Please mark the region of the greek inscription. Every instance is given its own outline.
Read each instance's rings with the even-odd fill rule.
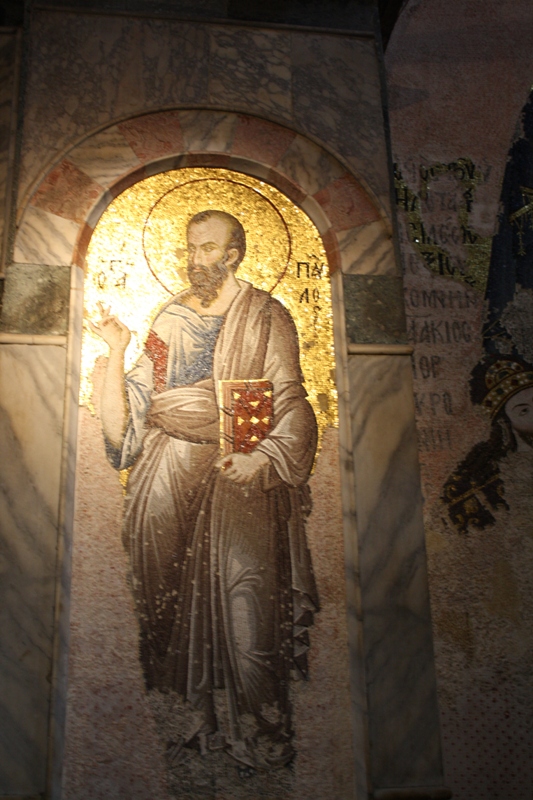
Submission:
[[[423,166],[420,167],[420,175],[423,181],[427,183],[439,176],[447,172],[452,174],[458,181],[462,182],[466,180],[474,181],[476,177],[476,167],[470,159],[462,159],[446,164],[436,164],[426,168]]]
[[[421,321],[414,318],[410,320],[408,327],[408,340],[414,344],[422,343],[433,344],[450,344],[471,343],[473,334],[471,325],[467,321],[429,320]]]
[[[407,306],[414,309],[468,309],[472,307],[476,307],[480,302],[478,296],[472,293],[460,290],[450,290],[448,291],[435,289],[431,290],[419,289],[415,287],[405,289],[405,297]]]
[[[462,244],[475,244],[478,240],[478,235],[464,226],[461,226],[462,240]]]
[[[407,235],[427,269],[443,277],[460,281],[484,293],[490,259],[491,237],[482,237],[471,228],[470,222],[477,185],[485,179],[483,174],[469,158],[461,158],[448,163],[419,167],[419,178],[422,184],[419,196],[409,188],[397,166],[394,173],[397,205],[405,212],[407,219]],[[458,191],[438,191],[429,186],[437,179],[448,174],[457,182]],[[455,215],[444,221],[427,224],[424,213],[453,211]]]
[[[467,214],[471,212],[473,203],[474,195],[473,189],[469,188],[464,193],[463,195],[465,202]]]
[[[417,211],[419,202],[416,195],[412,194],[406,186],[396,186],[396,204],[404,208],[408,212],[413,212]]]
[[[325,267],[325,263],[313,262],[315,263],[299,261],[297,264],[297,276],[299,280],[303,277],[308,279],[312,278],[317,279],[321,279],[324,273]]]
[[[441,357],[436,355],[429,356],[423,355],[418,357],[414,356],[412,360],[414,376],[416,380],[420,377],[425,380],[429,378],[437,378],[440,373]]]
[[[131,264],[124,264],[123,260],[116,259],[118,260],[111,260],[108,267],[105,266],[105,262],[101,261],[101,269],[97,276],[97,283],[99,288],[101,289],[113,287],[122,289],[126,289],[126,284],[127,276],[126,267],[131,267]]]
[[[447,391],[442,392],[429,392],[415,393],[415,408],[417,416],[422,416],[427,413],[433,416],[438,416],[444,414],[449,416],[453,414],[453,408],[452,395]]]
[[[451,243],[458,244],[461,240],[459,227],[449,220],[448,222],[437,225],[432,225],[429,229],[429,237],[435,242],[446,245]]]
[[[298,279],[311,280],[321,280],[325,270],[325,264],[317,260],[313,261],[297,261],[296,271]],[[312,309],[315,328],[318,323],[318,317],[321,310],[320,301],[320,288],[316,287],[306,287],[301,293],[299,297],[299,303],[312,304]],[[309,255],[310,259],[317,258],[313,255]]]
[[[452,441],[451,432],[449,428],[422,427],[417,429],[420,449],[429,452],[448,450],[452,448]]]
[[[452,211],[457,212],[458,209],[456,197],[444,192],[434,191],[426,197],[424,204],[424,209],[430,212],[439,210],[442,211]]]

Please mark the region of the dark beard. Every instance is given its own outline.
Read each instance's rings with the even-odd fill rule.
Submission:
[[[225,264],[225,259],[222,259],[211,267],[206,267],[202,265],[198,265],[194,268],[189,263],[188,270],[188,276],[193,294],[200,299],[202,307],[208,307],[218,296],[220,289],[228,274],[228,269]]]

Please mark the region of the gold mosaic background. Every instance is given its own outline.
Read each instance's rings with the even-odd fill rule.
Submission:
[[[310,401],[317,417],[320,442],[325,427],[337,424],[337,395],[334,382],[334,360],[330,282],[326,256],[319,233],[310,219],[277,189],[252,177],[227,170],[191,168],[171,171],[145,179],[125,191],[109,205],[96,227],[87,252],[85,291],[85,317],[94,320],[99,318],[98,302],[107,307],[131,329],[132,338],[126,353],[126,369],[130,369],[141,354],[148,331],[160,307],[187,285],[186,223],[193,214],[210,207],[228,211],[240,220],[246,232],[247,252],[236,276],[270,292],[289,309],[297,327],[300,343],[300,360]],[[98,357],[107,355],[107,345],[86,327],[83,336],[80,404],[91,406],[93,368]]]

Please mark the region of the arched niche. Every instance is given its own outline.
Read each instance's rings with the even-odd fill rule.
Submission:
[[[215,167],[252,176],[277,188],[312,220],[323,241],[330,271],[337,286],[334,312],[340,351],[346,354],[343,329],[341,272],[355,266],[379,272],[394,269],[390,237],[374,200],[338,160],[312,142],[282,127],[253,118],[208,112],[163,112],[134,119],[100,132],[71,150],[47,175],[35,191],[20,218],[15,243],[15,263],[72,265],[71,319],[69,345],[69,429],[64,492],[73,504],[76,451],[82,465],[85,442],[78,439],[76,426],[83,283],[86,251],[98,221],[110,202],[127,189],[147,177],[186,167]],[[65,745],[64,734],[65,693],[69,684],[68,673],[62,670],[69,648],[68,606],[71,599],[70,560],[69,555],[64,559],[63,614],[58,621],[62,633],[55,676],[57,785]],[[342,518],[341,483],[337,477],[337,546],[342,554]],[[65,511],[64,545],[66,553],[71,553],[73,512],[71,507]],[[340,597],[344,570],[341,563],[337,575]],[[339,457],[336,449],[332,468],[339,475]],[[349,662],[347,652],[343,669],[347,679]],[[345,373],[345,362],[339,357],[340,375]],[[78,493],[78,506],[87,500]],[[72,641],[75,647],[79,633],[75,632]],[[373,254],[372,258],[364,258],[365,250]],[[343,409],[345,421],[349,412],[345,405]],[[78,482],[81,487],[84,481],[78,472]],[[74,580],[76,576],[76,557],[74,553]],[[348,708],[348,694],[343,705]]]
[[[105,736],[112,762],[131,747],[139,754],[130,769],[114,771],[119,793],[150,771],[155,784],[164,780],[165,772],[157,769],[166,741],[177,735],[185,741],[182,755],[167,766],[167,779],[179,798],[190,785],[193,796],[208,781],[239,797],[245,787],[252,795],[266,778],[273,797],[308,796],[318,785],[321,796],[341,796],[353,782],[353,748],[351,732],[348,643],[344,581],[344,553],[335,384],[330,374],[334,365],[328,272],[318,229],[283,192],[234,170],[185,168],[157,174],[134,184],[115,199],[96,225],[87,253],[84,298],[84,315],[98,321],[98,297],[132,330],[129,352],[139,339],[139,358],[131,357],[135,371],[148,370],[141,383],[150,387],[150,410],[158,399],[180,403],[179,396],[199,391],[194,417],[202,419],[201,397],[218,409],[225,422],[207,442],[195,443],[191,417],[179,436],[149,430],[135,461],[109,464],[104,446],[102,369],[107,383],[107,345],[88,331],[82,346],[82,385],[90,385],[80,398],[71,595],[71,650],[67,706],[64,797],[77,797],[76,773],[86,772],[86,783],[96,793],[100,771],[89,769]],[[200,318],[178,287],[161,304],[157,276],[160,252],[170,244],[165,282],[188,264],[184,256],[186,220],[209,205],[235,215],[245,227],[247,252],[235,275],[242,288],[223,316],[207,381],[184,386],[197,343],[217,320],[211,308]],[[273,639],[280,629],[291,643],[291,658],[279,660],[274,647],[267,663],[275,663],[288,688],[288,702],[280,683],[275,702],[285,717],[282,744],[270,743],[260,728],[246,736],[231,688],[245,669],[237,670],[239,647],[234,645],[235,618],[253,641],[265,629]],[[222,454],[217,440],[247,423],[243,404],[231,413],[228,408],[236,391],[251,392],[252,422],[273,413],[276,425],[264,445],[274,447],[276,432],[283,428],[288,457],[279,446],[273,455],[286,483],[281,488],[266,472],[251,487],[235,485],[210,463]],[[154,603],[176,604],[171,626],[181,647],[188,638],[187,665],[168,646],[167,657],[176,661],[170,688],[156,653],[139,660],[137,634],[143,653],[153,639],[167,641],[169,628],[154,621],[144,629],[138,604],[133,615],[126,571],[140,567],[128,544],[143,537],[141,562],[151,561],[133,580],[151,602],[154,595],[141,575],[152,574],[167,557],[147,545],[154,515],[159,516],[157,535],[170,559],[160,574],[171,574],[163,596]],[[208,737],[203,759],[190,751],[195,742],[188,717],[199,691],[203,698],[195,714],[206,714],[202,724],[218,726]],[[225,678],[213,690],[229,713],[203,711],[212,693],[196,685],[191,654],[203,675],[222,672]],[[141,472],[153,483],[146,495],[156,503],[146,519],[127,511]],[[261,655],[267,647],[254,646],[254,683],[266,706],[272,693]],[[141,459],[149,456],[153,434],[169,456],[176,449],[168,474],[162,474],[163,462],[146,470]],[[295,391],[301,367],[307,399],[292,397],[292,425],[284,414],[282,372]],[[107,266],[114,253],[133,265],[117,287]],[[239,757],[263,770],[241,785],[236,772]],[[225,608],[225,622],[189,596],[193,581],[210,606]],[[271,747],[292,766],[269,770],[261,756]],[[314,463],[302,454],[313,451],[313,426],[303,410],[310,407],[319,432]],[[291,509],[288,539],[277,506],[285,499]],[[322,737],[309,719],[321,709],[325,692],[329,701],[321,716]],[[260,618],[239,607],[251,593]],[[188,472],[184,466],[207,454],[211,462]],[[272,411],[267,395],[252,386],[271,380]],[[245,564],[227,582],[225,564],[241,563]],[[201,510],[187,505],[187,492],[201,499]],[[201,635],[185,621],[195,614],[201,621]],[[102,705],[102,716],[89,701],[96,689]],[[293,460],[306,475],[304,482],[289,470]],[[285,262],[285,233],[290,233],[292,255]],[[128,538],[129,519],[136,519],[137,532]],[[334,774],[323,767],[335,758],[339,767]],[[171,485],[181,492],[177,514]],[[277,609],[283,625],[274,624],[270,609]],[[294,366],[296,337],[300,345],[298,370]],[[99,640],[99,659],[93,660],[94,638]],[[248,707],[246,727],[257,725]],[[140,242],[150,270],[138,255]],[[125,507],[121,525],[116,522],[123,502]],[[247,744],[249,737],[260,740],[256,748]],[[310,488],[313,508],[305,511]],[[161,527],[165,518],[172,519],[168,531]],[[127,481],[124,500],[119,477]],[[297,338],[283,320],[292,320]],[[196,573],[201,563],[205,568],[202,580]],[[340,741],[334,740],[337,729],[345,732]],[[291,577],[282,564],[290,559]],[[160,508],[169,502],[168,517]],[[160,309],[151,325],[152,309]],[[179,275],[180,287],[189,282]],[[158,294],[154,304],[151,286]]]

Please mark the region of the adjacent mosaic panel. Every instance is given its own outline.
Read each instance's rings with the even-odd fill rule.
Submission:
[[[532,487],[533,471],[533,98],[531,94],[521,113],[506,160],[494,237],[481,234],[489,194],[477,196],[496,165],[489,160],[476,164],[465,155],[447,163],[419,164],[405,160],[396,171],[396,185],[403,249],[408,337],[414,346],[415,403],[425,502],[425,517],[446,779],[457,800],[477,800],[488,797],[530,797],[533,785],[531,762],[533,697],[530,677],[532,657],[533,585]]]
[[[182,169],[147,178],[114,199],[97,226],[87,253],[76,525],[73,562],[71,671],[66,741],[65,796],[69,798],[118,796],[151,797],[247,798],[352,797],[353,787],[349,683],[331,299],[327,262],[321,239],[310,219],[273,186],[224,169]]]

